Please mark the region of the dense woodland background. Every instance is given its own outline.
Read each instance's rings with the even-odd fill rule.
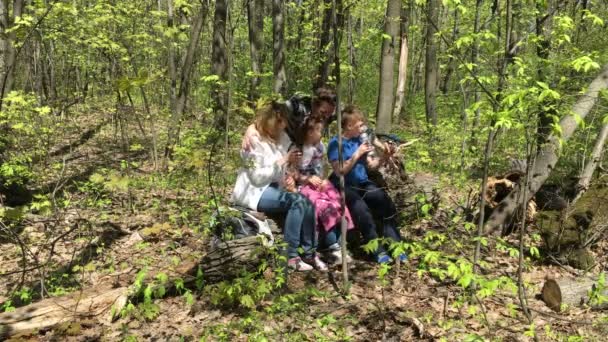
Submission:
[[[173,340],[499,340],[604,341],[608,316],[604,313],[608,192],[603,146],[608,134],[608,2],[600,0],[296,0],[191,1],[187,0],[0,0],[0,312],[0,339],[146,340],[154,337]],[[345,287],[341,272],[285,275],[277,249],[254,248],[253,264],[216,265],[219,251],[210,246],[213,229],[226,213],[227,199],[239,165],[240,140],[259,100],[311,92],[321,85],[337,89],[339,108],[352,103],[361,107],[380,133],[393,133],[405,141],[417,140],[400,151],[408,176],[390,190],[407,204],[401,229],[407,241],[399,246],[411,256],[406,265],[378,266],[359,259],[353,264]],[[234,240],[232,248],[250,247],[257,242]],[[549,283],[561,287],[561,299],[549,290]],[[516,214],[527,206],[529,215]]]

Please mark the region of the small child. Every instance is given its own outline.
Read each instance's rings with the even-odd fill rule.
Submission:
[[[302,143],[302,157],[297,174],[295,178],[299,187],[299,192],[309,199],[314,204],[320,248],[327,248],[329,263],[338,264],[342,262],[341,248],[339,242],[341,231],[341,199],[340,194],[333,184],[324,177],[323,162],[325,148],[321,140],[323,125],[322,121],[311,117],[304,122],[299,139]],[[348,208],[345,208],[345,215],[348,229],[352,229],[354,225]],[[346,261],[351,261],[349,256]]]
[[[333,168],[334,172],[330,178],[335,185],[338,180],[338,175],[343,173],[345,180],[345,197],[349,210],[353,213],[356,226],[362,232],[364,244],[381,236],[397,243],[402,240],[396,219],[398,215],[394,203],[385,190],[379,187],[368,178],[367,168],[373,167],[372,163],[378,163],[378,158],[373,159],[368,157],[369,152],[373,151],[374,147],[368,142],[364,142],[361,135],[364,124],[364,117],[361,111],[353,106],[349,106],[343,110],[341,123],[343,138],[342,143],[343,165],[339,166],[339,156],[338,137],[334,137],[330,140],[328,148],[328,158]],[[386,263],[392,261],[384,246],[380,245],[373,255],[377,263]],[[405,261],[407,257],[405,253],[398,256],[401,261]],[[374,218],[381,222],[381,226],[377,227]]]

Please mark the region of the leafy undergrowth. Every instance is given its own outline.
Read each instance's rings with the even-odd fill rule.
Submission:
[[[542,258],[542,240],[531,225],[525,241],[524,283],[532,320],[531,324],[522,312],[517,292],[518,242],[515,238],[482,238],[479,271],[474,271],[473,256],[477,240],[475,225],[467,222],[455,207],[466,200],[467,192],[446,186],[440,189],[446,199],[435,213],[423,210],[417,220],[401,228],[406,242],[396,247],[407,251],[411,259],[404,263],[379,266],[358,257],[349,269],[348,292],[344,294],[341,268],[337,267],[328,272],[292,273],[287,276],[273,264],[238,278],[214,284],[206,282],[205,274],[198,272],[194,279],[170,278],[171,270],[190,260],[199,260],[208,250],[213,214],[229,190],[236,163],[236,153],[224,149],[209,159],[209,150],[201,147],[210,138],[203,133],[187,135],[166,172],[157,172],[147,156],[149,141],[132,138],[128,149],[114,145],[114,127],[105,124],[87,141],[55,155],[53,161],[38,166],[36,186],[41,190],[29,207],[21,209],[21,216],[12,227],[19,239],[0,241],[0,301],[3,309],[9,311],[47,297],[56,297],[95,285],[104,279],[118,279],[133,275],[132,287],[139,295],[117,313],[118,319],[111,321],[105,317],[90,317],[62,324],[50,330],[30,332],[15,336],[13,340],[202,340],[371,341],[382,340],[499,341],[540,340],[573,341],[602,340],[608,329],[608,318],[601,312],[583,308],[568,308],[562,313],[551,312],[538,297],[545,276],[557,277],[579,272],[567,267],[550,265]],[[604,242],[595,252],[604,256],[608,247]],[[600,273],[602,264],[592,270]]]

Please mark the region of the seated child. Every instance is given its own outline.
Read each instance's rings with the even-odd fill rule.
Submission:
[[[348,208],[352,214],[355,225],[361,232],[365,244],[381,235],[386,238],[396,241],[402,241],[397,224],[397,213],[394,203],[385,190],[379,187],[368,179],[366,155],[374,149],[369,143],[363,143],[361,136],[361,129],[364,125],[364,117],[360,110],[353,106],[348,106],[343,112],[341,121],[343,137],[342,145],[343,163],[341,169],[338,160],[338,137],[333,137],[330,141],[328,147],[328,158],[333,168],[334,172],[330,178],[336,187],[338,183],[338,174],[343,174],[345,178],[345,198]],[[383,245],[379,245],[374,254],[375,260],[379,263],[386,263],[392,261]],[[382,221],[382,226],[380,232],[376,226],[374,217]],[[407,257],[404,253],[398,257],[404,262]]]
[[[302,158],[295,177],[299,186],[299,192],[309,199],[315,207],[316,227],[319,237],[320,248],[327,248],[329,261],[334,264],[342,263],[342,254],[339,242],[341,231],[341,197],[337,189],[324,177],[323,166],[324,146],[321,140],[323,125],[323,121],[311,117],[305,121],[298,139],[302,144]],[[352,229],[354,225],[347,207],[345,214],[348,229]],[[350,257],[346,260],[350,262]]]

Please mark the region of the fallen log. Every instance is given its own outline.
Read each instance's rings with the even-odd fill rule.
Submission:
[[[578,307],[586,305],[596,309],[604,309],[608,308],[608,302],[603,301],[604,297],[608,296],[608,289],[597,284],[601,283],[595,278],[581,278],[573,279],[569,278],[551,279],[547,279],[542,287],[541,297],[548,307],[557,312],[561,311],[567,307]]]
[[[42,329],[47,329],[59,324],[85,318],[91,318],[107,322],[114,320],[128,301],[138,302],[141,288],[135,289],[130,285],[134,282],[137,272],[133,270],[119,275],[110,276],[97,286],[64,296],[46,299],[23,307],[18,308],[14,311],[0,314],[0,340],[8,336],[30,331],[36,332]],[[197,275],[200,268],[204,283],[208,284],[237,277],[244,270],[254,272],[262,260],[268,256],[269,248],[263,246],[260,237],[250,236],[238,240],[220,241],[200,260],[184,260],[177,266],[167,265],[151,266],[146,273],[144,283],[156,286],[164,286],[169,293],[175,285],[177,279],[181,279],[186,286],[193,284],[198,279]],[[155,284],[155,277],[162,272],[167,275],[166,279],[163,284]]]
[[[14,311],[0,314],[0,339],[13,335],[30,331],[36,331],[54,326],[58,324],[84,318],[100,318],[104,317],[107,320],[111,319],[111,315],[103,316],[106,313],[110,314],[113,306],[118,307],[124,306],[127,300],[128,287],[122,287],[114,288],[112,284],[108,283],[104,283],[92,288],[61,297],[45,299],[27,306],[19,308]]]

